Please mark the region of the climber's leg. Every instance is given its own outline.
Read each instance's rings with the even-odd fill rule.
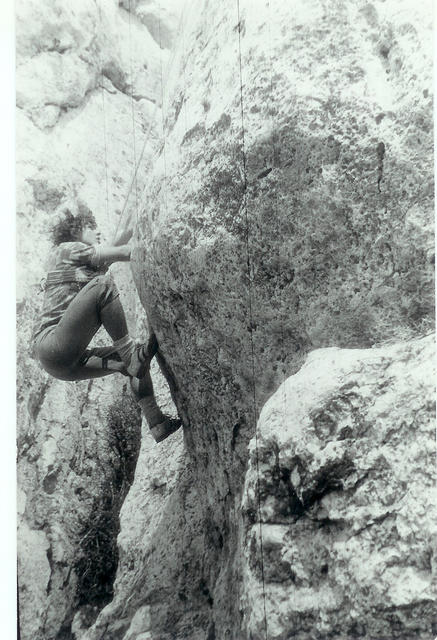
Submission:
[[[115,342],[128,333],[124,311],[119,298],[119,293],[111,277],[103,275],[95,278],[79,291],[68,307],[55,329],[56,336],[63,361],[67,363],[78,363],[91,340],[102,324]]]
[[[165,419],[165,416],[160,409],[157,404],[154,394],[153,384],[150,375],[150,371],[148,371],[141,379],[131,378],[130,382],[133,393],[143,412],[150,427],[159,423]]]
[[[152,435],[156,442],[160,442],[180,428],[182,424],[181,420],[177,418],[173,418],[163,413],[157,404],[154,394],[153,386],[149,370],[140,380],[131,377],[131,387],[134,395],[148,423]]]
[[[128,334],[124,311],[120,302],[118,291],[111,277],[97,276],[82,289],[71,302],[60,321],[52,330],[42,336],[37,345],[38,356],[44,368],[53,376],[65,380],[78,380],[105,376],[114,373],[129,373],[136,375],[148,366],[157,348],[151,354],[144,345],[136,346]],[[114,341],[113,349],[117,350],[122,362],[107,358],[105,362],[103,358],[93,352],[86,358],[86,348],[102,323]],[[117,348],[121,345],[122,349]]]
[[[69,363],[57,356],[61,353],[54,329],[49,332],[44,335],[37,345],[37,355],[44,369],[51,375],[56,378],[61,380],[72,381],[102,377],[115,373],[126,373],[124,364],[116,361],[112,362],[108,362],[105,368],[103,358],[96,356],[90,356],[85,364],[79,363]]]
[[[47,367],[46,370],[52,375],[57,378],[66,381],[77,381],[104,377],[116,373],[120,373],[127,376],[125,364],[121,363],[112,363],[108,364],[107,368],[102,368],[102,358],[91,358],[87,364],[83,366],[78,365],[69,367],[68,369],[61,369],[57,368],[53,374]]]

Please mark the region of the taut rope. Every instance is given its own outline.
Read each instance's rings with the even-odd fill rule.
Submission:
[[[256,472],[257,470],[257,491],[259,524],[261,567],[264,621],[265,638],[268,638],[265,585],[264,560],[261,506],[258,442],[257,423],[257,402],[255,378],[255,353],[253,332],[254,328],[253,317],[253,302],[252,279],[250,253],[250,233],[249,218],[247,204],[247,163],[245,147],[245,132],[244,109],[242,68],[240,3],[236,0],[237,7],[238,29],[239,75],[240,79],[240,103],[242,134],[242,145],[244,188],[243,204],[242,207],[244,211],[246,226],[246,238],[245,236],[248,282],[248,306],[250,327],[249,327],[251,351],[252,381],[253,419],[255,426]]]

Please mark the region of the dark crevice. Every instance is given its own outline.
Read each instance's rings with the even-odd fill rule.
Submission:
[[[378,166],[378,181],[377,179],[378,190],[381,194],[381,189],[380,185],[383,178],[384,167],[385,147],[385,146],[384,142],[380,142],[377,146]]]
[[[380,524],[386,520],[391,517],[395,517],[393,513],[388,512],[374,518],[369,522],[365,525],[356,531],[354,531],[353,536],[357,536],[361,534],[362,532],[367,530],[375,525]]]
[[[55,491],[57,486],[57,482],[59,470],[54,470],[56,471],[51,471],[44,477],[43,482],[43,489],[48,495],[52,495]]]
[[[274,494],[278,502],[277,507],[278,522],[292,518],[295,522],[303,516],[318,502],[325,496],[330,493],[344,490],[344,479],[356,470],[351,460],[346,459],[335,463],[320,470],[312,481],[311,487],[303,491],[300,497],[296,491],[291,480],[291,468],[297,468],[300,478],[305,478],[306,473],[302,463],[299,459],[294,459],[289,468],[281,467],[277,461],[273,471],[272,478],[273,486],[265,487],[265,493]],[[246,513],[249,520],[256,519],[257,513],[255,511]]]
[[[241,426],[240,422],[237,422],[234,426],[232,431],[231,448],[233,452],[235,450],[236,442],[240,432]]]
[[[344,479],[349,475],[355,471],[355,467],[352,461],[347,458],[324,468],[320,469],[315,478],[315,485],[310,489],[303,492],[302,501],[305,511],[321,500],[326,494],[336,491],[343,490],[344,486]]]
[[[89,520],[81,531],[82,537],[79,543],[79,555],[75,563],[74,568],[78,577],[78,585],[77,590],[78,606],[93,604],[103,607],[113,598],[113,585],[118,564],[118,550],[116,542],[120,527],[118,517],[116,500],[109,495],[99,500],[95,500]]]
[[[83,524],[78,536],[78,547],[77,556],[73,568],[77,577],[76,600],[76,608],[87,607],[98,613],[113,597],[113,587],[118,566],[118,554],[117,537],[120,530],[119,514],[125,498],[133,480],[141,442],[141,411],[132,397],[126,393],[108,408],[106,416],[108,443],[114,461],[108,475],[108,470],[102,470],[106,475],[105,485],[95,498],[87,520]]]
[[[272,172],[272,167],[268,167],[262,171],[257,175],[257,179],[261,179],[265,177],[270,174],[271,170]]]
[[[157,351],[156,358],[161,371],[168,384],[170,392],[173,402],[177,408],[178,414],[182,421],[184,426],[189,426],[189,421],[188,414],[185,408],[185,404],[180,394],[174,373],[161,352]]]
[[[214,602],[213,598],[205,581],[203,580],[202,579],[199,585],[199,588],[201,592],[206,599],[208,603],[209,606],[212,607]]]
[[[28,403],[27,406],[29,414],[33,421],[35,422],[43,405],[43,401],[51,385],[52,381],[51,379],[47,379],[29,395]]]
[[[216,640],[215,624],[216,623],[212,622],[208,630],[207,640]]]
[[[288,499],[287,510],[289,515],[293,516],[297,519],[301,517],[304,513],[306,509],[305,504],[301,501],[296,492],[291,481],[291,474],[290,469],[286,468],[279,468],[279,483],[282,483],[285,489],[288,494]]]
[[[51,590],[51,586],[53,569],[53,555],[51,547],[49,547],[46,552],[46,554],[50,569],[50,574],[48,582],[46,588],[46,592],[47,596],[49,594]]]

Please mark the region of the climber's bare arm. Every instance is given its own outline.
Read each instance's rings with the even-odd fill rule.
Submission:
[[[118,247],[119,246],[124,245],[129,242],[133,234],[133,229],[129,228],[125,229],[118,233],[112,242],[112,246],[114,247]]]
[[[98,264],[111,264],[115,262],[126,261],[130,261],[131,252],[131,248],[129,244],[125,244],[121,246],[107,245],[109,246],[99,246],[97,249],[97,254],[95,259]]]
[[[112,241],[112,246],[119,246],[124,245],[129,242],[133,234],[133,213],[134,212],[130,211],[124,224],[122,229],[118,230],[117,231],[116,235]]]

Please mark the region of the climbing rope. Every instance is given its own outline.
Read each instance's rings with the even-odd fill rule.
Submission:
[[[138,210],[143,201],[143,195],[150,185],[153,178],[152,174],[144,184],[138,199],[137,182],[137,175],[143,159],[144,154],[151,136],[150,135],[152,127],[156,124],[156,117],[159,101],[155,100],[153,112],[144,135],[144,139],[140,155],[135,165],[133,174],[124,202],[114,234],[115,238],[126,211],[133,185],[136,184],[137,198],[136,204],[137,218],[138,223]],[[167,85],[170,74],[174,61],[177,49],[174,46],[164,68],[162,60],[161,24],[159,20],[160,60],[160,73],[161,99],[163,99],[164,93],[164,89]],[[180,15],[175,40],[176,42],[183,26],[187,10],[186,5]],[[152,157],[148,163],[152,167],[155,161],[162,152],[164,144],[161,144],[156,150]],[[164,111],[164,105],[161,103],[161,110]]]
[[[160,62],[161,93],[161,118],[162,134],[163,146],[162,150],[164,162],[164,203],[165,211],[167,211],[167,195],[166,191],[167,181],[167,167],[166,148],[165,125],[165,120],[164,93],[163,77],[162,62],[162,57],[161,55]],[[161,29],[161,19],[158,20],[158,24],[159,44],[162,52]]]
[[[186,88],[187,84],[186,79],[186,66],[185,62],[186,48],[185,33],[183,21],[181,25],[182,39],[182,50],[183,72],[183,80],[184,88],[183,101],[184,123],[185,127],[185,131],[188,131],[187,113]]]
[[[109,196],[108,173],[108,156],[107,145],[106,122],[104,87],[104,80],[103,67],[101,53],[101,49],[98,47],[98,51],[100,74],[100,83],[101,91],[102,109],[103,131],[105,170],[105,177],[106,195],[105,199],[106,219],[108,226],[110,221],[109,216]],[[102,32],[102,16],[100,0],[96,0],[96,5],[98,10],[100,31]]]
[[[133,93],[134,83],[133,71],[132,48],[131,18],[131,0],[129,0],[129,9],[128,13],[129,19],[129,47],[130,59],[131,93],[131,110],[132,124],[133,146],[133,163],[135,168],[137,167],[136,152],[135,122],[135,113]],[[135,201],[136,223],[138,223],[138,191],[137,174],[137,170],[134,171],[135,195]]]
[[[252,381],[253,420],[255,425],[255,438],[257,485],[256,491],[258,507],[263,605],[265,637],[268,637],[266,606],[264,556],[261,506],[259,456],[259,446],[256,419],[257,413],[257,396],[255,378],[255,352],[254,337],[252,269],[250,254],[250,225],[247,201],[247,160],[245,146],[245,123],[243,85],[243,71],[241,45],[241,28],[240,5],[239,0],[236,0],[238,25],[238,47],[240,90],[240,105],[242,136],[243,186],[243,197],[242,210],[244,214],[246,229],[245,238],[247,271],[248,277],[248,306]],[[138,223],[138,204],[142,202],[142,195],[150,184],[153,177],[152,175],[145,184],[138,202],[138,190],[137,175],[149,137],[146,134],[138,163],[136,157],[135,122],[133,100],[133,83],[132,81],[131,102],[134,150],[134,171],[117,226],[115,236],[125,212],[132,189],[135,183],[135,202],[136,214]],[[167,182],[167,168],[165,126],[165,113],[164,104],[165,90],[176,51],[174,47],[173,54],[169,59],[165,75],[163,71],[162,56],[160,62],[161,112],[162,144],[155,152],[152,163],[159,154],[163,153],[164,167],[164,186]],[[181,15],[178,28],[178,35],[183,28],[185,8]],[[159,20],[158,27],[159,44],[162,52],[161,22]],[[131,20],[130,16],[131,0],[129,0],[129,36],[131,40]],[[147,134],[149,133],[155,118],[152,118],[149,123]],[[132,48],[130,43],[131,67],[131,76],[133,79],[132,70]],[[166,194],[164,189],[164,206],[167,207]],[[155,102],[155,116],[157,106],[158,102]],[[184,83],[186,81],[184,68]],[[185,48],[185,35],[183,44]],[[185,120],[186,118],[186,104],[185,109]]]
[[[257,493],[259,525],[261,568],[265,638],[267,640],[268,636],[266,605],[264,559],[260,487],[259,456],[257,425],[257,401],[255,377],[255,349],[253,333],[254,328],[253,311],[252,272],[250,254],[250,229],[247,202],[247,161],[245,147],[245,131],[244,108],[242,63],[241,40],[241,26],[240,5],[239,0],[236,0],[237,7],[238,33],[239,74],[240,82],[240,104],[242,135],[243,182],[243,201],[242,208],[244,213],[246,228],[245,240],[246,250],[246,257],[248,281],[248,301],[250,342],[251,354],[252,380],[253,419],[255,426],[255,440],[256,460],[257,482]]]
[[[271,14],[271,7],[270,0],[267,0],[269,19],[267,22],[268,30],[268,37],[270,49],[270,103],[271,125],[272,159],[271,166],[273,179],[274,173],[277,149],[275,143],[274,126],[274,103],[273,96],[275,95],[273,78],[275,69],[273,51],[273,41],[271,31],[271,25],[272,21]],[[285,387],[282,385],[286,378],[286,371],[284,363],[285,357],[285,342],[283,326],[282,320],[279,324],[280,330],[280,381],[279,386],[282,387],[282,411],[284,420],[286,413],[286,402]],[[280,238],[281,238],[278,200],[278,190],[274,187],[274,210],[276,223],[275,236],[277,240],[278,273],[280,273],[281,259],[281,249]],[[280,303],[283,301],[280,296]]]

